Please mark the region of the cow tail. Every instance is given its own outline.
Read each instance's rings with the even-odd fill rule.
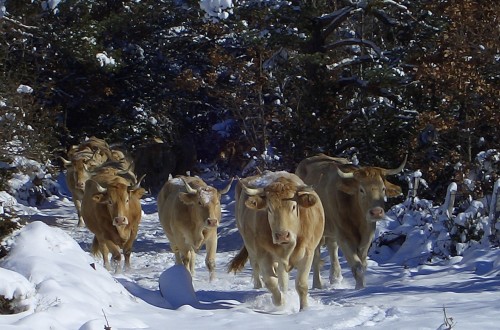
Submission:
[[[244,268],[245,264],[249,257],[248,252],[245,246],[243,246],[239,252],[231,261],[227,269],[228,273],[233,272],[235,273],[240,271]]]
[[[101,254],[100,253],[99,244],[97,239],[94,235],[94,237],[91,248],[91,253],[96,256]]]

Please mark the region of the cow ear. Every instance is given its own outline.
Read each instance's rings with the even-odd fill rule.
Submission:
[[[258,210],[262,209],[266,207],[266,202],[264,198],[256,195],[257,196],[249,196],[245,202],[245,204],[248,208],[256,210]]]
[[[384,183],[386,187],[386,193],[387,197],[396,197],[401,195],[402,193],[402,189],[401,187],[391,183],[388,181],[384,179]]]
[[[139,189],[132,190],[131,193],[132,194],[139,199],[145,194],[146,190],[143,188],[137,188]]]
[[[100,193],[99,193],[92,195],[92,200],[93,198],[94,202],[99,203],[106,203],[104,194]]]
[[[318,198],[315,194],[307,193],[299,193],[298,198],[298,202],[299,206],[306,208],[312,207],[313,206],[317,203],[318,199]]]
[[[342,179],[338,181],[337,187],[338,189],[343,192],[350,195],[354,195],[357,191],[357,185],[355,184],[353,184],[355,180],[351,179]]]
[[[187,205],[189,205],[193,204],[197,201],[197,197],[199,197],[195,194],[183,193],[179,193],[179,197],[180,201]]]

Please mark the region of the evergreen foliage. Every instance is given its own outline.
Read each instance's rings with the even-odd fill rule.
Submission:
[[[62,0],[55,10],[44,9],[42,1],[18,1],[6,0],[6,14],[0,20],[0,65],[2,77],[0,84],[0,118],[2,151],[16,137],[22,142],[24,152],[35,153],[39,159],[53,159],[59,146],[65,148],[87,136],[95,135],[132,148],[155,137],[172,144],[190,136],[195,142],[200,160],[208,162],[217,160],[219,148],[232,141],[247,152],[253,147],[261,168],[293,170],[300,160],[318,152],[359,159],[362,164],[395,167],[409,153],[409,167],[422,170],[430,185],[424,197],[443,198],[449,181],[463,182],[474,168],[475,154],[498,146],[500,46],[498,38],[498,14],[500,6],[496,1],[381,1],[238,1],[227,20],[207,21],[197,1],[106,1]],[[460,189],[464,196],[489,189],[478,181],[474,189],[462,184]],[[234,124],[224,135],[216,134],[212,126],[229,120]],[[33,87],[33,94],[20,94],[15,91],[22,84]],[[23,123],[12,130],[9,120]],[[272,158],[270,163],[261,154]]]

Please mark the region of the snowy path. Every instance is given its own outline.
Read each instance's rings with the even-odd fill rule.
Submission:
[[[193,280],[193,286],[200,304],[196,309],[188,306],[180,307],[178,311],[190,312],[178,315],[180,329],[189,324],[190,318],[216,318],[217,327],[234,327],[244,320],[251,320],[246,328],[257,329],[279,328],[284,329],[345,329],[369,327],[373,329],[438,329],[443,322],[443,306],[459,325],[456,329],[496,329],[500,291],[500,279],[498,267],[498,251],[479,251],[466,262],[460,258],[450,260],[439,265],[417,267],[408,269],[396,264],[380,265],[370,260],[367,278],[367,289],[354,291],[354,282],[346,264],[342,263],[344,279],[341,284],[320,290],[310,290],[309,309],[298,314],[298,298],[292,285],[287,297],[286,307],[276,308],[272,306],[270,294],[265,289],[253,290],[249,266],[241,273],[235,275],[226,273],[226,264],[241,246],[241,239],[235,227],[233,194],[229,193],[223,200],[223,218],[219,232],[220,236],[216,265],[216,279],[210,283],[204,263],[204,250],[200,251],[196,260],[196,273]],[[161,295],[159,288],[159,278],[164,271],[174,265],[174,256],[169,250],[168,242],[160,226],[154,198],[143,198],[142,203],[144,213],[131,259],[133,269],[124,274],[114,276],[131,294],[154,308],[172,309]],[[60,227],[72,237],[85,251],[89,251],[93,236],[86,228],[77,228],[73,203],[68,198],[54,198],[41,209],[32,209],[30,221],[42,221],[52,226]],[[322,274],[325,283],[328,276],[329,265],[327,261]],[[160,322],[151,314],[150,323]],[[99,258],[96,263],[103,264]]]

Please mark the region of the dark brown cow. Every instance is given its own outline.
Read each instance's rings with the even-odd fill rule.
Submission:
[[[124,265],[126,270],[130,268],[130,257],[133,244],[137,235],[139,225],[142,213],[140,199],[146,190],[139,187],[140,183],[133,185],[126,179],[120,176],[105,174],[97,174],[86,182],[84,196],[82,202],[82,215],[88,229],[95,235],[92,246],[92,253],[96,255],[100,253],[103,258],[103,264],[109,271],[111,267],[108,254],[111,252],[116,272],[120,272],[121,252],[122,248],[125,259]]]
[[[196,169],[197,161],[197,153],[195,143],[186,138],[174,144],[165,143],[158,139],[148,143],[135,147],[133,153],[133,157],[135,168],[135,172],[140,176],[147,174],[142,186],[154,193],[158,193],[170,176],[185,175],[189,172],[193,173]]]
[[[318,195],[297,176],[287,172],[265,172],[259,175],[248,177],[239,181],[236,190],[236,216],[237,226],[244,242],[244,246],[231,262],[227,270],[236,272],[241,270],[249,258],[253,272],[254,288],[262,288],[261,276],[265,285],[272,295],[273,304],[280,306],[284,303],[283,293],[288,290],[289,272],[293,267],[297,269],[295,287],[299,296],[301,310],[307,307],[308,277],[316,249],[322,237],[324,226],[324,211]]]
[[[323,203],[326,216],[324,238],[331,258],[330,283],[341,280],[342,276],[338,256],[338,249],[339,245],[348,262],[356,281],[356,289],[365,287],[365,273],[367,265],[367,254],[373,239],[377,221],[385,218],[384,204],[386,197],[394,197],[401,194],[401,188],[387,181],[385,177],[399,173],[404,167],[406,160],[396,169],[385,169],[377,167],[358,167],[348,163],[347,159],[330,157],[323,154],[304,159],[297,167],[296,174],[308,184],[313,185]],[[320,262],[318,255],[314,264],[313,288],[322,288],[319,274]]]
[[[205,262],[210,274],[210,280],[214,279],[215,273],[215,259],[217,247],[217,229],[221,219],[221,207],[220,202],[221,196],[229,191],[232,181],[222,191],[206,184],[200,177],[178,176],[167,181],[158,195],[158,210],[160,222],[169,241],[171,249],[175,254],[177,264],[184,264],[190,273],[194,276],[195,254],[204,243],[206,247],[206,257]]]

